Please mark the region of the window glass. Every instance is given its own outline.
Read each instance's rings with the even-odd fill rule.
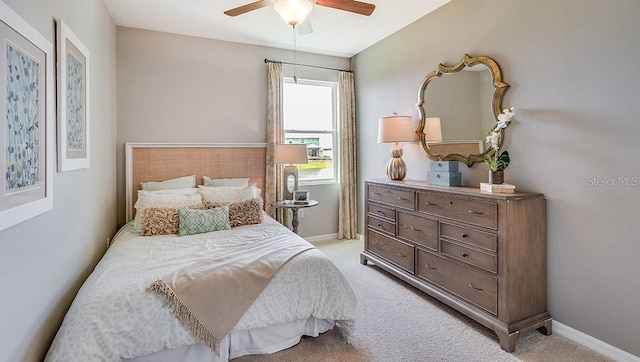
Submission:
[[[303,143],[307,145],[307,152],[309,160],[308,164],[297,165],[299,176],[299,184],[337,181],[336,173],[337,167],[337,141],[336,120],[337,83],[306,80],[299,80],[296,84],[290,79],[285,79],[284,87],[283,118],[286,143]]]

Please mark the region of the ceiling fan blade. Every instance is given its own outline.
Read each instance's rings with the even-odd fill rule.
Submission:
[[[368,3],[352,0],[316,0],[316,4],[323,6],[342,10],[359,14],[367,16],[371,15],[375,9],[375,5]]]
[[[311,21],[309,16],[307,16],[307,18],[301,23],[297,25],[296,26],[297,30],[300,35],[305,35],[309,34],[313,32],[313,27],[312,29]]]
[[[246,4],[236,8],[225,11],[224,14],[234,17],[254,10],[274,4],[277,0],[259,0],[261,1],[256,1],[252,3]]]

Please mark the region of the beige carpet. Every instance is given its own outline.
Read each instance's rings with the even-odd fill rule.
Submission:
[[[490,330],[376,267],[371,262],[366,266],[359,264],[359,254],[363,247],[363,242],[357,240],[341,241],[335,240],[316,243],[317,247],[322,250],[333,260],[352,286],[358,298],[358,319],[355,333],[351,344],[345,342],[338,329],[326,333],[316,338],[303,338],[299,344],[291,348],[271,355],[257,356],[245,356],[234,360],[234,362],[263,361],[283,362],[290,361],[417,361],[603,361],[610,360],[559,335],[545,336],[536,331],[529,332],[519,338],[515,352],[510,354],[501,350],[496,335]]]

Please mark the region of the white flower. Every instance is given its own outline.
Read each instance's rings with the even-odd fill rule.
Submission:
[[[498,121],[495,126],[494,129],[502,129],[507,127],[511,121],[513,117],[514,109],[512,106],[511,108],[505,109],[504,108],[503,113],[498,116]]]
[[[492,148],[497,152],[499,149],[498,140],[499,142],[500,133],[499,133],[495,131],[491,131],[491,132],[486,138],[486,143],[490,143]]]

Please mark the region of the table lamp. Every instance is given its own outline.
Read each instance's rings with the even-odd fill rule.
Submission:
[[[293,191],[298,190],[298,172],[296,164],[307,164],[308,162],[307,146],[304,144],[276,144],[274,150],[274,163],[279,164],[284,164],[286,165],[283,170],[283,196],[285,200],[293,200]],[[293,189],[289,189],[288,182],[291,176],[293,179]]]
[[[387,177],[392,180],[403,180],[406,175],[406,165],[402,158],[403,151],[401,146],[398,145],[398,142],[410,142],[415,140],[415,135],[412,129],[412,121],[410,117],[406,116],[398,116],[395,112],[392,116],[384,117],[379,119],[378,130],[378,143],[395,143],[390,151],[391,159],[387,162]]]

